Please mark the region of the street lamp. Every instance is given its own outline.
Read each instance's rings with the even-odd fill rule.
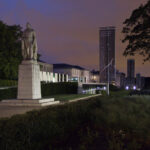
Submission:
[[[107,89],[107,94],[108,96],[110,92],[109,91],[109,74],[110,76],[109,71],[109,66],[112,65],[113,59],[113,57],[110,62],[109,61],[108,65],[106,65],[100,73],[100,77],[101,77],[101,73],[106,69],[108,68],[108,76]]]

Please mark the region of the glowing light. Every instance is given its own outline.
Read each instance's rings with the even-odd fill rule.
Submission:
[[[84,94],[87,92],[84,90],[81,92]]]
[[[129,90],[129,86],[125,86],[127,87],[124,89]]]
[[[106,87],[104,85],[103,89],[106,90]]]
[[[133,86],[133,90],[136,90],[136,86]]]

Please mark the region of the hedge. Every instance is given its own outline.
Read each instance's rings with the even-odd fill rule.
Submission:
[[[0,100],[7,99],[15,99],[17,96],[17,88],[11,88],[7,89],[4,89],[0,90]]]
[[[15,80],[1,80],[0,78],[0,87],[11,86],[16,86],[17,85],[17,81]]]
[[[48,97],[52,95],[63,94],[77,94],[78,85],[77,83],[67,82],[64,82],[60,83],[47,83],[49,84],[42,83],[41,86],[41,91],[42,97]],[[0,100],[5,99],[12,99],[17,98],[17,88],[8,88],[10,89],[6,89],[0,90]]]
[[[57,94],[77,94],[78,84],[79,83],[71,82],[61,82],[59,83],[42,83],[41,85],[41,89],[42,97],[46,97]]]

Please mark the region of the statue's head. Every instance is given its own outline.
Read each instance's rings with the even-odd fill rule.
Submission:
[[[29,22],[27,22],[26,27],[27,29],[31,29],[31,26]]]

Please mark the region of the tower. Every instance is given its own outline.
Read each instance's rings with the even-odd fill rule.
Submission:
[[[133,87],[135,83],[135,77],[134,79],[135,75],[135,60],[133,59],[128,59],[127,62],[127,84],[131,87]]]
[[[100,27],[99,32],[99,41],[100,55],[99,59],[100,65],[100,81],[101,83],[105,83],[108,82],[108,75],[109,77],[109,82],[111,83],[115,82],[115,27]]]
[[[135,74],[135,60],[133,59],[128,59],[127,62],[127,77],[131,79],[134,78]]]

